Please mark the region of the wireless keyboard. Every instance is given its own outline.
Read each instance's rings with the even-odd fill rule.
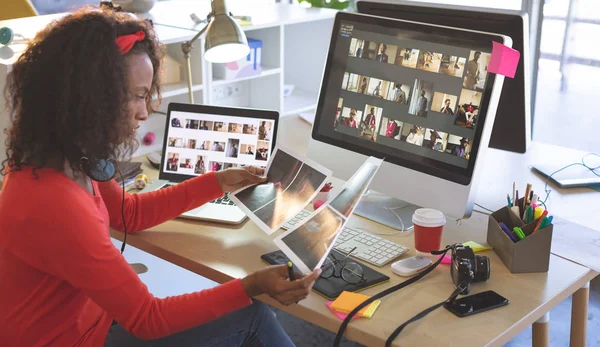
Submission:
[[[357,229],[349,227],[344,227],[337,239],[334,245],[334,249],[338,251],[346,254],[354,249],[351,256],[364,261],[370,264],[380,267],[385,265],[410,250],[406,247],[385,239],[361,229]],[[294,227],[309,216],[311,212],[304,210],[283,225],[282,229],[290,229]]]

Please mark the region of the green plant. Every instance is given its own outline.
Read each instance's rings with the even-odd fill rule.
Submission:
[[[353,6],[354,1],[348,0],[298,0],[299,3],[307,3],[311,5],[311,7],[318,7],[335,9],[339,10],[343,10],[349,7]]]

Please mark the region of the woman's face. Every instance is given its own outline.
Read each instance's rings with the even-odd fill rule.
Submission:
[[[125,57],[127,72],[127,79],[129,91],[128,108],[128,115],[132,135],[140,125],[139,122],[144,121],[148,118],[148,114],[146,101],[152,85],[153,73],[153,67],[150,59],[147,54],[133,54]]]

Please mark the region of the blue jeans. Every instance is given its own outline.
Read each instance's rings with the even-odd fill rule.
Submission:
[[[115,324],[110,329],[103,347],[160,347],[175,346],[179,347],[200,346],[212,347],[223,346],[257,346],[274,347],[295,346],[277,320],[274,312],[264,303],[255,301],[251,305],[222,317],[198,326],[166,337],[154,340],[142,340],[128,333],[122,326]]]

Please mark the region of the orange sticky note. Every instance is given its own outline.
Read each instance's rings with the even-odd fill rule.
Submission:
[[[343,291],[333,303],[332,301],[331,308],[339,312],[348,314],[355,308],[366,300],[370,298],[369,296],[362,294],[347,291]],[[365,316],[367,311],[370,307],[370,305],[363,308],[358,312],[357,316]]]

